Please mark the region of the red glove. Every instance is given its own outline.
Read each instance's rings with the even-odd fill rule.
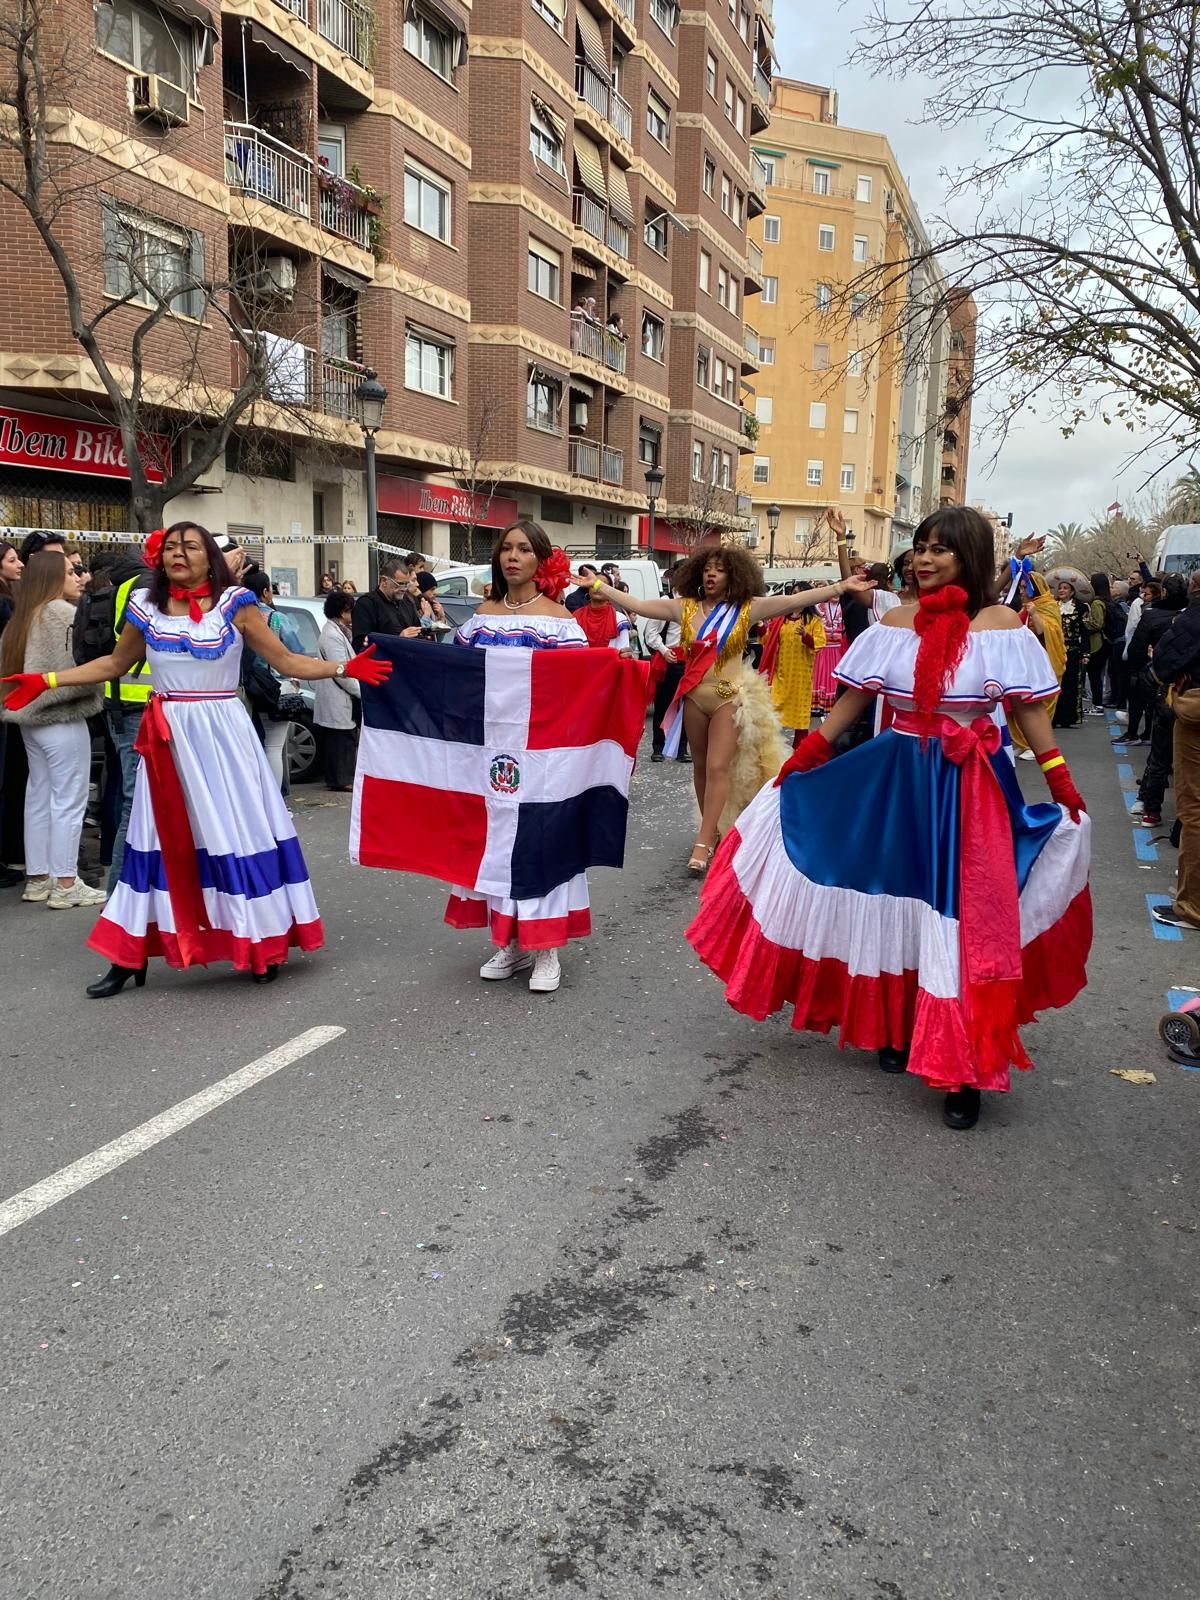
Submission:
[[[11,711],[18,711],[29,705],[48,689],[49,685],[44,675],[39,673],[18,673],[0,679],[3,683],[16,685],[14,689],[9,690],[5,699],[5,708]]]
[[[369,644],[363,651],[354,656],[346,663],[345,676],[357,679],[371,686],[376,686],[382,683],[392,674],[392,662],[375,659],[377,646]]]
[[[832,759],[834,751],[832,746],[819,731],[813,730],[782,766],[774,784],[777,788],[786,777],[795,772],[807,772],[820,766]]]
[[[1086,812],[1086,806],[1072,778],[1068,767],[1059,750],[1055,747],[1038,757],[1038,761],[1045,777],[1052,799],[1057,803],[1066,808],[1073,821],[1078,822],[1081,814]]]

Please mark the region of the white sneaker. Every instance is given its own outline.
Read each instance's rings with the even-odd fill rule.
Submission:
[[[533,992],[543,992],[547,993],[556,991],[560,985],[561,977],[561,969],[557,950],[542,950],[537,952],[532,974],[529,981],[529,989]]]
[[[61,909],[100,906],[106,904],[107,894],[105,890],[93,888],[84,881],[77,877],[71,885],[65,888],[61,887],[56,883],[49,893],[47,903],[49,909]]]
[[[1116,711],[1114,714],[1114,719],[1118,724],[1127,725],[1129,720],[1128,712],[1123,711]]]
[[[1144,814],[1145,808],[1144,802],[1138,800],[1130,807],[1130,816],[1140,816]]]
[[[534,963],[533,953],[520,951],[516,945],[511,944],[497,951],[494,956],[479,969],[481,978],[489,980],[501,980],[510,978],[520,971],[529,969]]]
[[[51,881],[48,877],[41,879],[27,879],[21,898],[24,903],[38,903],[48,901],[51,891]]]
[[[1017,758],[1024,761],[1033,761],[1035,758],[1034,754],[1031,749],[1021,750]]]

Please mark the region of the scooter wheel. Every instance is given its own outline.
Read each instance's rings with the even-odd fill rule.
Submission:
[[[1182,1051],[1195,1056],[1200,1054],[1200,1020],[1194,1012],[1173,1012],[1164,1016],[1160,1021],[1158,1030],[1161,1039],[1170,1048]]]

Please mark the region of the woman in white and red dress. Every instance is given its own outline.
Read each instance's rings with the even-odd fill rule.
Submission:
[[[978,1118],[981,1090],[1007,1090],[1010,1066],[1031,1066],[1016,1030],[1043,1009],[1066,1005],[1084,986],[1090,941],[1089,818],[1054,739],[1045,707],[1059,688],[1042,647],[1010,610],[994,603],[993,533],[977,511],[954,506],[934,512],[917,530],[913,558],[921,605],[891,611],[854,641],[837,672],[847,689],[825,722],[786,763],[775,785],[764,788],[721,845],[688,938],[724,983],[728,1002],[758,1020],[791,1003],[795,1028],[840,1033],[841,1044],[877,1050],[883,1070],[912,1072],[946,1094],[944,1117],[951,1128],[970,1128]],[[1026,805],[990,714],[998,702],[1018,722],[1046,777],[1054,804]],[[878,694],[888,697],[896,714],[889,730],[831,763],[832,743]]]
[[[493,550],[490,595],[455,635],[454,645],[477,648],[588,649],[589,640],[576,617],[559,602],[571,579],[569,560],[536,522],[525,519],[502,531]],[[451,894],[444,921],[457,928],[488,928],[498,950],[479,970],[485,980],[504,980],[530,968],[529,989],[534,992],[556,992],[561,982],[559,951],[570,939],[586,937],[592,931],[587,874],[581,872],[543,897],[515,900],[458,888]]]
[[[7,703],[30,703],[48,687],[117,680],[144,658],[150,666],[154,692],[144,713],[136,749],[141,753],[121,877],[87,943],[113,965],[87,992],[96,999],[116,995],[132,977],[139,988],[145,983],[148,957],[161,956],[174,968],[225,962],[269,983],[293,947],[312,951],[323,945],[323,931],[296,832],[251,720],[237,694],[243,641],[283,676],[305,680],[347,676],[378,684],[391,673],[390,663],[373,661],[370,649],[347,661],[328,661],[291,653],[267,624],[249,591],[237,585],[211,533],[197,525],[182,521],[152,535],[146,545],[146,587],[135,591],[126,609],[126,623],[111,655],[54,675],[18,674]]]

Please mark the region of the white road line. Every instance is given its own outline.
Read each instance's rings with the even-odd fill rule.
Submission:
[[[311,1028],[281,1046],[7,1200],[0,1204],[0,1237],[132,1159],[272,1075],[344,1034],[346,1028],[330,1025]]]

